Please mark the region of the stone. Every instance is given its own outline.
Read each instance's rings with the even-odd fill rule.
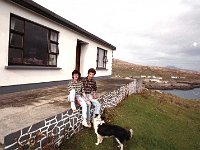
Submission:
[[[30,126],[23,129],[22,130],[22,134],[24,134],[28,132],[30,128],[30,127]]]
[[[62,118],[62,114],[58,114],[56,117],[57,121],[60,121]]]
[[[13,133],[12,133],[6,136],[5,135],[4,141],[4,145],[7,146],[12,144],[16,142],[16,140],[20,137],[21,133],[21,130],[18,131]]]
[[[30,130],[30,132],[36,131],[37,130],[45,126],[45,121],[42,121],[33,125],[32,126]]]
[[[59,126],[59,128],[62,124],[63,126],[63,121],[62,120],[58,122],[57,126]]]
[[[5,150],[13,150],[18,148],[18,144],[16,144],[18,143],[14,144],[10,147],[6,148],[3,149]]]
[[[45,120],[47,123],[49,122],[55,118],[55,116],[53,116]]]
[[[56,123],[52,124],[51,124],[48,129],[48,131],[54,130],[53,129],[56,125]]]

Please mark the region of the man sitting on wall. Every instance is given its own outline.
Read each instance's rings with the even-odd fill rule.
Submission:
[[[82,116],[83,118],[82,125],[86,127],[90,127],[92,126],[88,125],[87,120],[87,105],[91,105],[90,101],[86,95],[85,92],[83,84],[80,80],[80,76],[81,76],[80,72],[76,70],[75,69],[72,73],[72,79],[69,83],[68,85],[68,89],[70,93],[69,95],[69,99],[71,103],[71,107],[74,112],[77,111],[76,108],[75,104],[75,100],[77,100],[77,103],[81,105],[82,109]],[[81,97],[83,96],[84,98]]]
[[[97,98],[96,95],[97,88],[96,81],[95,82],[94,77],[96,73],[95,69],[91,68],[88,71],[88,76],[82,79],[83,84],[85,92],[86,95],[90,102],[91,102],[90,105],[89,103],[87,103],[89,107],[89,112],[90,110],[91,104],[92,102],[92,104],[95,106],[94,117],[97,117],[100,113],[101,104],[98,102],[96,98]]]

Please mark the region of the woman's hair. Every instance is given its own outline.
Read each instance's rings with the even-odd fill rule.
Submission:
[[[74,70],[72,73],[72,79],[74,74],[78,74],[79,77],[77,78],[80,79],[81,78],[81,74],[78,70]]]
[[[88,71],[88,75],[90,73],[94,73],[94,76],[96,74],[96,70],[94,68],[90,68]]]

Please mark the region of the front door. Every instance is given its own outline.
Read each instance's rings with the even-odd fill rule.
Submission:
[[[76,52],[76,61],[75,68],[76,70],[80,71],[80,64],[81,50],[81,42],[77,41]]]

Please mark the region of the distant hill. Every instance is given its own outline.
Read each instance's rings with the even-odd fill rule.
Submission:
[[[156,76],[163,77],[163,79],[167,80],[171,80],[171,76],[183,77],[179,80],[188,80],[186,81],[195,80],[200,80],[200,72],[193,71],[176,68],[163,67],[147,66],[139,65],[131,63],[117,59],[113,59],[113,69],[112,67],[113,76],[129,77],[130,76],[139,76],[143,75],[150,76]]]
[[[173,66],[166,66],[165,68],[173,69],[185,72],[196,73],[200,73],[197,71],[187,69],[183,69]]]
[[[180,70],[182,70],[180,68],[173,66],[166,66],[165,68],[173,69]]]

